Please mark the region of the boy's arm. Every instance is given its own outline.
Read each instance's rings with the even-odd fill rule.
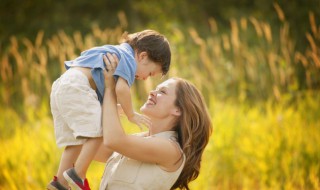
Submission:
[[[121,105],[124,112],[128,118],[129,119],[133,117],[134,115],[134,113],[133,108],[131,95],[130,88],[126,80],[121,77],[119,77],[117,82],[116,85],[116,94],[118,101]]]
[[[150,119],[145,116],[140,114],[136,112],[134,112],[132,102],[130,90],[129,86],[126,80],[120,77],[119,77],[115,88],[116,94],[118,101],[122,107],[123,110],[127,117],[129,121],[138,125],[141,130],[143,126],[149,127],[151,124],[151,123]]]

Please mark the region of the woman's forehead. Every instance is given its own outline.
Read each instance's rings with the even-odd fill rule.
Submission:
[[[176,82],[177,81],[173,79],[169,79],[161,83],[156,87],[159,88],[164,88],[162,87],[170,88],[175,87]]]

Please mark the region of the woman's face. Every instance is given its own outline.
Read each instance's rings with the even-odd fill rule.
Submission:
[[[178,110],[174,103],[176,99],[176,85],[177,81],[173,79],[169,79],[158,85],[156,89],[150,92],[148,99],[145,103],[140,109],[141,112],[151,118],[165,118],[171,115],[176,115]]]

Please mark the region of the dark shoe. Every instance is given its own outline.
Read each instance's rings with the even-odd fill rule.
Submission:
[[[63,186],[63,185],[58,182],[58,179],[55,175],[53,179],[47,186],[47,190],[68,190],[70,189]]]
[[[82,180],[77,174],[73,167],[70,169],[66,170],[63,174],[64,178],[68,181],[69,185],[71,185],[72,189],[79,190],[90,190],[89,184],[87,179]]]

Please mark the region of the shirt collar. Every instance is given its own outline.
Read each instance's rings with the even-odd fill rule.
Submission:
[[[177,135],[178,136],[176,131],[163,131],[165,132],[161,132],[156,134],[150,135],[153,136],[166,138],[170,138],[169,139],[172,137],[173,137],[177,139]]]
[[[132,47],[127,43],[122,43],[121,45],[120,43],[120,48],[121,48],[125,51],[130,54],[134,57],[134,51]]]

